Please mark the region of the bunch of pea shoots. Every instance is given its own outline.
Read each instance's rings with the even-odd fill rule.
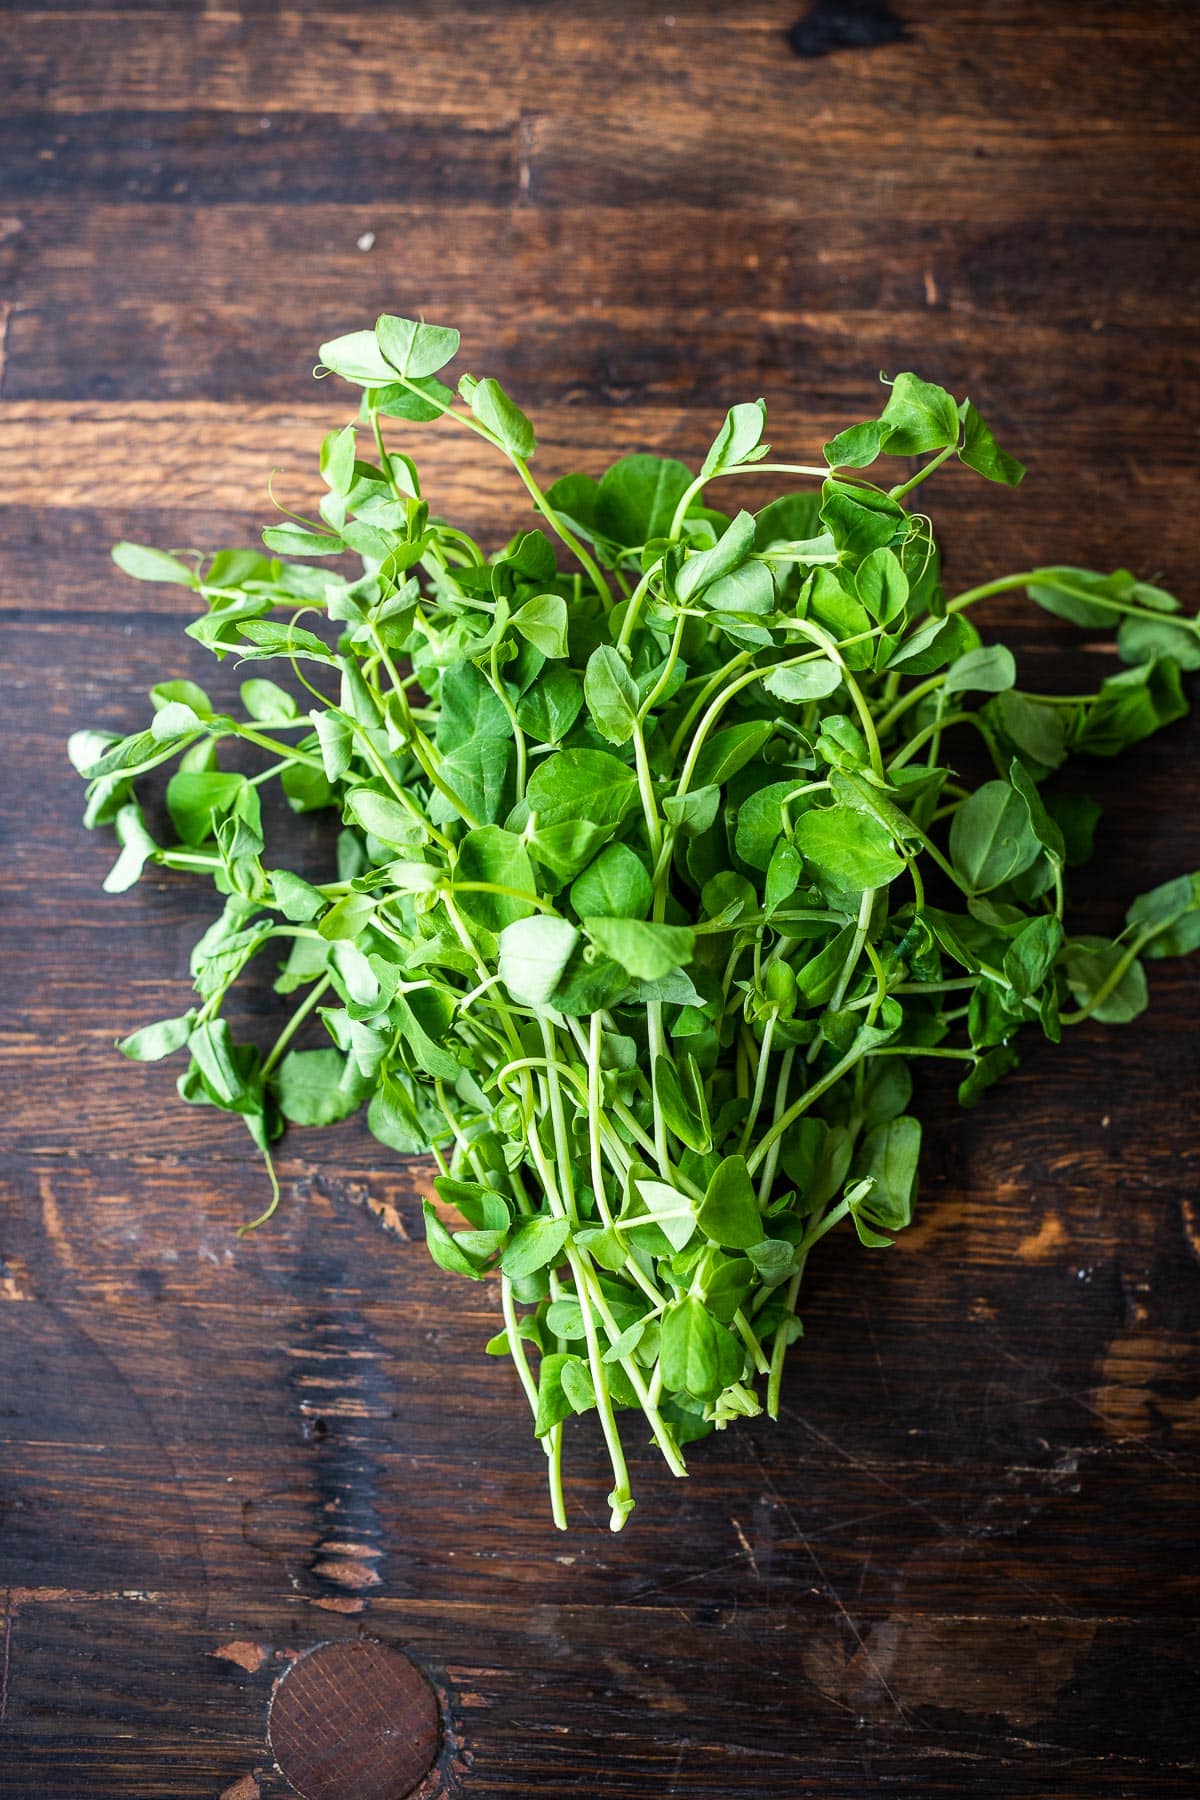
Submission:
[[[569,473],[544,491],[531,472],[534,426],[495,379],[440,379],[460,348],[456,330],[387,315],[320,348],[323,369],[362,389],[357,418],[324,438],[319,519],[286,518],[263,532],[263,548],[177,554],[122,543],[113,555],[126,574],[191,589],[202,609],[186,631],[219,659],[272,664],[286,685],[252,674],[227,712],[191,679],[163,680],[145,730],[77,732],[70,756],[88,782],[87,825],[114,824],[121,852],[104,886],[119,893],[151,866],[210,879],[224,903],[191,952],[196,1004],[123,1040],[124,1054],[142,1062],[184,1052],[181,1098],[241,1115],[279,1193],[270,1150],[286,1124],[327,1125],[365,1106],[368,1129],[395,1152],[432,1154],[438,1203],[424,1203],[428,1249],[441,1270],[497,1286],[504,1323],[486,1351],[511,1356],[548,1464],[553,1520],[563,1526],[563,1427],[594,1409],[612,1466],[611,1528],[634,1508],[621,1429],[649,1437],[678,1476],[689,1442],[763,1408],[774,1417],[807,1261],[835,1227],[881,1249],[912,1219],[922,1132],[909,1106],[918,1058],[957,1062],[964,1106],[1016,1065],[1019,1032],[1131,1020],[1146,1004],[1145,962],[1200,945],[1200,876],[1182,876],[1134,900],[1115,940],[1075,933],[1065,911],[1065,872],[1089,857],[1098,806],[1045,784],[1070,754],[1107,759],[1184,714],[1180,670],[1200,667],[1200,626],[1158,585],[1064,566],[1027,569],[948,596],[930,519],[909,500],[948,461],[1010,487],[1024,474],[972,405],[907,372],[890,381],[881,415],[835,436],[818,467],[769,460],[762,400],[733,406],[697,472],[670,457],[622,455],[601,478]],[[394,443],[397,421],[469,433],[509,462],[533,512],[501,549],[488,549],[430,507],[413,460]],[[1014,589],[1091,634],[1114,634],[1120,661],[1094,691],[1047,696],[1024,690],[1010,649],[982,639],[975,622],[987,598]],[[223,1008],[235,981],[262,955],[294,1009],[269,1050],[235,1041]],[[288,867],[288,843],[266,844],[260,798],[276,782],[293,812],[330,816],[328,880]],[[781,495],[756,513],[721,506],[741,475],[778,476]],[[158,835],[138,799],[144,777],[172,765]]]

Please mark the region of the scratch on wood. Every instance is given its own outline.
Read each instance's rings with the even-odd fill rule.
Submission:
[[[739,1542],[753,1570],[756,1579],[761,1580],[761,1575],[754,1551],[739,1521],[731,1515],[730,1521],[733,1526]]]
[[[13,1586],[8,1589],[9,1607],[14,1616],[24,1606],[30,1604],[84,1603],[111,1602],[123,1600],[146,1604],[157,1603],[166,1597],[164,1592],[132,1589],[102,1591],[73,1589],[68,1587],[50,1586],[29,1587]]]
[[[822,1432],[805,1417],[786,1407],[780,1407],[781,1415],[798,1423],[809,1435],[844,1459],[848,1464],[898,1500],[902,1507],[924,1513],[945,1536],[951,1534],[951,1526],[925,1502],[903,1492],[901,1488],[881,1475],[868,1463],[859,1458]]]
[[[857,1644],[867,1666],[892,1704],[899,1718],[908,1724],[908,1719],[904,1708],[889,1684],[845,1606],[837,1590],[827,1575],[814,1550],[801,1533],[800,1541],[811,1560],[821,1582]]]
[[[531,184],[532,155],[535,148],[535,121],[530,117],[522,115],[517,126],[518,180],[518,204],[528,204]]]
[[[48,1176],[42,1173],[38,1184],[41,1203],[41,1217],[44,1231],[62,1265],[71,1270],[76,1266],[74,1253],[63,1224],[61,1215]]]

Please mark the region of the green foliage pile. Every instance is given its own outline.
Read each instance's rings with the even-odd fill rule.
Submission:
[[[121,851],[105,888],[128,889],[147,865],[201,873],[225,901],[192,953],[196,1006],[135,1033],[121,1048],[138,1061],[186,1051],[181,1097],[240,1114],[266,1160],[285,1123],[327,1125],[366,1104],[369,1129],[395,1152],[432,1152],[442,1209],[426,1204],[428,1248],[443,1270],[499,1285],[505,1326],[487,1350],[512,1356],[548,1459],[554,1518],[561,1524],[563,1424],[594,1407],[612,1459],[614,1530],[634,1506],[616,1415],[632,1415],[680,1475],[686,1443],[741,1416],[776,1410],[804,1266],[818,1241],[844,1220],[866,1246],[885,1247],[912,1217],[922,1130],[909,1109],[916,1058],[956,1059],[966,1106],[1016,1063],[1019,1030],[1132,1019],[1147,1003],[1143,961],[1200,945],[1200,876],[1185,876],[1136,900],[1116,941],[1072,933],[1064,912],[1065,869],[1088,858],[1098,807],[1041,786],[1072,753],[1109,758],[1184,714],[1180,670],[1200,667],[1200,627],[1158,586],[1064,566],[1025,570],[947,598],[930,520],[904,501],[951,457],[995,483],[1022,478],[973,405],[905,372],[892,382],[880,417],[839,434],[819,469],[767,462],[762,401],[732,408],[697,474],[674,459],[625,455],[600,479],[570,474],[543,492],[530,472],[534,427],[494,379],[439,380],[460,345],[454,330],[388,316],[321,349],[326,368],[363,389],[359,419],[323,442],[321,519],[273,525],[260,549],[184,558],[124,543],[113,554],[127,574],[191,588],[204,609],[187,631],[220,658],[283,663],[306,698],[257,675],[241,685],[242,717],[221,713],[193,681],[161,682],[145,731],[77,733],[70,754],[88,783],[87,824],[114,824]],[[429,510],[413,460],[385,444],[383,420],[454,421],[509,458],[541,522],[492,553]],[[1123,666],[1092,692],[1052,697],[1023,690],[1009,649],[980,639],[972,609],[1010,588],[1093,633],[1114,631]],[[296,812],[328,810],[340,821],[334,879],[311,884],[264,842],[259,793],[274,780]],[[235,1043],[222,1008],[233,983],[260,953],[281,964],[275,990],[299,1001],[271,1049]],[[731,516],[708,502],[742,471],[814,478],[811,488]],[[147,827],[136,784],[169,763],[166,805],[178,842],[159,845]],[[968,735],[979,739],[991,777],[970,786],[953,761]],[[881,457],[928,458],[889,488],[860,474]],[[266,760],[252,777],[220,766],[225,745],[251,745]],[[296,1047],[305,1020],[320,1020],[324,1047]]]

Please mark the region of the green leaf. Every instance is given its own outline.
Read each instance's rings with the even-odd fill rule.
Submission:
[[[236,773],[179,771],[170,780],[166,793],[167,807],[176,830],[184,844],[198,847],[213,835],[216,821],[229,814],[247,784],[245,776]]]
[[[690,470],[681,462],[638,453],[620,459],[605,473],[596,492],[594,521],[596,530],[618,546],[633,548],[669,534],[677,507],[692,480]]]
[[[582,686],[577,676],[557,664],[552,664],[521,697],[516,708],[518,722],[523,730],[541,744],[557,746],[572,728],[583,706]]]
[[[382,1143],[402,1154],[423,1154],[429,1151],[434,1135],[427,1120],[418,1108],[416,1097],[407,1078],[394,1071],[380,1083],[370,1102],[367,1121],[369,1130]],[[477,1272],[472,1267],[469,1272],[474,1276]]]
[[[1025,466],[999,447],[990,429],[971,401],[965,399],[959,410],[963,428],[963,442],[958,452],[959,460],[991,481],[1014,487],[1020,483],[1026,473]]]
[[[1044,799],[1047,810],[1062,834],[1064,842],[1066,864],[1072,867],[1082,866],[1092,859],[1095,828],[1103,809],[1085,794],[1053,794]]]
[[[609,742],[620,745],[629,741],[636,727],[639,699],[637,689],[626,665],[613,645],[603,644],[595,649],[588,661],[584,683],[584,694],[589,713],[598,730]]]
[[[1134,927],[1154,926],[1156,934],[1145,947],[1143,954],[1155,959],[1189,953],[1200,947],[1200,872],[1177,877],[1137,897],[1131,904],[1126,914],[1127,922]]]
[[[820,500],[817,494],[810,492],[797,492],[783,495],[763,508],[755,517],[755,548],[760,552],[781,543],[802,543],[816,538],[820,531]]]
[[[542,1357],[538,1373],[538,1400],[533,1429],[536,1437],[544,1437],[572,1413],[585,1411],[596,1402],[587,1365],[580,1357],[567,1353],[553,1352]]]
[[[329,783],[337,782],[350,766],[355,752],[354,732],[349,722],[341,713],[314,710],[310,715],[316,734],[325,776]],[[327,804],[331,796],[325,790],[325,799],[316,799],[316,805]],[[292,776],[292,780],[305,778],[298,769]]]
[[[789,704],[802,704],[829,696],[842,684],[843,669],[826,656],[789,667],[778,666],[764,672],[761,685],[774,697]]]
[[[122,541],[114,546],[111,553],[113,562],[125,573],[139,580],[169,583],[196,589],[199,585],[199,579],[194,569],[169,554],[153,548]]]
[[[470,919],[498,934],[515,921],[526,918],[536,910],[533,901],[519,898],[518,894],[537,895],[538,889],[528,851],[520,836],[498,826],[487,825],[468,832],[460,842],[454,876],[456,904]],[[466,881],[490,883],[516,891],[509,893],[458,891],[458,884]]]
[[[587,865],[611,832],[611,827],[602,827],[583,819],[566,821],[544,826],[539,823],[525,838],[528,851],[535,860],[563,880],[569,880]]]
[[[775,604],[775,586],[769,569],[761,561],[749,561],[706,586],[703,592],[702,603],[713,610],[743,615],[763,615],[772,611]],[[769,642],[769,633],[763,635],[757,642]]]
[[[325,896],[316,888],[292,871],[280,868],[271,872],[271,885],[275,900],[287,919],[292,922],[305,923],[315,918],[325,909],[327,902]]]
[[[764,894],[764,904],[767,912],[774,912],[796,890],[803,872],[802,858],[792,843],[781,839],[774,847],[767,867]]]
[[[361,1106],[369,1085],[341,1052],[333,1047],[288,1052],[271,1079],[281,1111],[288,1121],[299,1125],[324,1126],[349,1116]]]
[[[1113,756],[1187,714],[1187,703],[1183,696],[1178,666],[1170,660],[1137,665],[1103,681],[1099,699],[1088,709],[1073,736],[1072,747],[1092,756]]]
[[[728,575],[746,561],[753,552],[755,539],[755,521],[750,513],[743,511],[737,514],[711,549],[690,554],[682,565],[675,579],[675,593],[681,602],[699,596],[704,589],[719,579]]]
[[[295,720],[299,715],[299,708],[294,698],[275,683],[263,678],[252,678],[242,683],[240,689],[241,700],[246,711],[253,720],[265,723],[276,723]]]
[[[769,783],[747,795],[738,809],[734,843],[737,856],[753,869],[767,870],[783,829],[783,807],[802,783],[799,779]],[[795,804],[802,806],[807,803],[802,799]]]
[[[978,640],[973,628],[961,614],[951,614],[945,617],[926,620],[891,652],[886,663],[888,670],[914,676],[932,672],[954,661],[976,647]]]
[[[540,1215],[519,1223],[501,1257],[500,1268],[512,1280],[522,1279],[542,1268],[556,1264],[561,1259],[570,1235],[570,1220]]]
[[[1026,800],[1006,781],[990,781],[972,793],[955,814],[950,830],[950,855],[956,869],[962,875],[970,891],[977,894],[990,891],[1029,867],[1039,853],[1039,843],[1031,828]]]
[[[156,711],[164,710],[175,703],[182,703],[202,721],[210,720],[215,712],[207,692],[197,684],[189,680],[180,679],[155,684],[150,691],[150,697]]]
[[[1108,576],[1069,566],[1056,566],[1038,569],[1027,590],[1031,598],[1044,609],[1086,629],[1112,629],[1120,619],[1110,606],[1103,604],[1106,598],[1126,602],[1131,598],[1133,579],[1125,570]]]
[[[590,939],[600,950],[637,979],[654,980],[691,961],[695,945],[694,934],[690,928],[621,917],[588,916],[583,919],[583,925]]]
[[[1159,659],[1171,659],[1182,669],[1189,671],[1200,669],[1200,628],[1195,621],[1126,616],[1118,629],[1118,651],[1126,663],[1144,663]]]
[[[820,517],[822,523],[832,535],[837,549],[854,561],[860,560],[877,548],[888,545],[892,539],[905,525],[906,516],[902,507],[878,490],[830,478],[822,486]]]
[[[824,445],[823,455],[831,468],[845,467],[854,468],[866,467],[875,461],[881,451],[884,431],[879,421],[867,421],[845,429]]]
[[[822,883],[840,892],[857,891],[885,886],[904,872],[904,860],[895,852],[890,835],[877,820],[841,803],[830,808],[815,808],[803,814],[797,822],[793,836],[794,845]]]
[[[890,623],[898,619],[904,611],[909,599],[910,585],[900,560],[892,550],[880,547],[870,552],[859,565],[855,578],[856,592],[872,618],[881,623]]]
[[[759,460],[766,452],[766,446],[760,446],[766,420],[765,402],[760,399],[754,402],[738,404],[731,408],[721,429],[706,455],[700,472],[703,476],[710,477],[749,461]]]
[[[397,384],[393,380],[386,385],[374,388],[371,395],[371,404],[382,414],[416,423],[431,423],[443,416],[451,407],[454,396],[452,390],[434,377],[410,378],[408,386]]]
[[[1019,1057],[1015,1049],[1007,1044],[989,1050],[972,1068],[970,1072],[959,1085],[957,1092],[958,1103],[965,1108],[972,1108],[977,1104],[983,1093],[1019,1064]]]
[[[573,883],[570,892],[571,903],[578,917],[607,917],[642,919],[650,909],[653,893],[651,879],[641,859],[626,844],[613,844],[606,847]]]
[[[192,1058],[212,1096],[220,1106],[234,1107],[243,1094],[244,1082],[238,1067],[228,1023],[224,1018],[217,1019],[193,1026],[188,1045]]]
[[[415,379],[436,374],[457,355],[460,344],[460,333],[454,328],[430,325],[396,316],[384,314],[377,319],[374,336],[385,363],[405,377]]]
[[[921,1125],[915,1118],[903,1115],[883,1122],[868,1133],[854,1162],[855,1175],[861,1179],[871,1179],[873,1185],[860,1209],[873,1221],[891,1231],[899,1231],[911,1222],[921,1140]]]
[[[296,525],[288,525],[280,527],[268,527],[262,531],[262,540],[267,547],[283,555],[314,556],[322,557],[342,553],[345,548],[344,540],[339,536],[312,531]]]
[[[536,438],[531,422],[495,379],[485,378],[470,388],[468,402],[476,418],[492,433],[510,456],[527,459],[536,451]]]
[[[981,715],[994,732],[1002,748],[1015,753],[1038,775],[1046,774],[1059,767],[1067,758],[1067,720],[1065,709],[1038,702],[1022,694],[1002,692],[984,705]]]
[[[484,1271],[477,1267],[448,1231],[439,1218],[431,1201],[425,1199],[422,1204],[426,1233],[426,1244],[433,1261],[446,1272],[462,1275],[474,1280],[484,1280]]]
[[[158,854],[158,846],[146,827],[140,805],[135,802],[130,802],[120,807],[115,820],[116,833],[121,847],[120,855],[104,879],[103,890],[110,894],[125,892],[137,882],[146,863]]]
[[[725,1247],[746,1249],[759,1244],[765,1235],[753,1185],[743,1155],[732,1155],[724,1158],[713,1173],[697,1215],[701,1230],[713,1241]]]
[[[396,847],[407,847],[421,840],[422,830],[408,811],[389,795],[364,785],[351,788],[345,799],[345,814],[350,821],[358,824],[381,842]]]
[[[1014,759],[1010,769],[1010,781],[1025,803],[1031,829],[1040,846],[1060,869],[1065,859],[1065,844],[1061,831],[1045,807],[1035,781],[1018,760]]]
[[[656,1056],[653,1067],[654,1096],[668,1130],[692,1150],[705,1155],[712,1147],[712,1132],[703,1082],[693,1057],[683,1050],[679,1055],[679,1066],[666,1055]]]
[[[693,788],[683,795],[674,794],[664,797],[662,804],[663,813],[669,823],[684,837],[694,837],[706,833],[711,827],[716,817],[720,802],[720,788],[714,785]]]
[[[671,1306],[663,1316],[660,1360],[665,1386],[669,1391],[686,1393],[698,1400],[711,1401],[740,1376],[744,1353],[736,1338],[696,1299],[689,1296]]]
[[[557,594],[543,594],[532,597],[521,604],[512,616],[512,626],[544,656],[551,659],[565,658],[568,653],[567,633],[568,619],[566,602]]]
[[[244,659],[281,655],[337,666],[337,660],[317,635],[293,624],[287,626],[264,620],[252,620],[241,623],[240,629],[245,642],[239,648]]]
[[[319,363],[333,373],[356,384],[369,388],[394,383],[395,370],[382,354],[374,331],[359,330],[325,342],[319,348]]]
[[[540,1009],[549,1001],[579,939],[576,927],[563,918],[539,913],[531,917],[514,921],[503,929],[499,937],[499,973],[512,999],[518,1004]]]
[[[330,432],[323,441],[319,461],[320,471],[332,493],[344,498],[350,491],[355,479],[356,447],[356,428],[351,424],[339,430]]]
[[[1095,997],[1108,983],[1127,953],[1123,947],[1102,938],[1089,936],[1072,939],[1066,946],[1063,961],[1067,983],[1079,1006],[1091,1008],[1090,1016],[1102,1023],[1127,1023],[1139,1015],[1148,1005],[1148,991],[1145,973],[1139,960],[1131,962],[1118,981],[1098,1003],[1093,1004]]]
[[[540,762],[527,783],[527,802],[540,827],[584,819],[596,825],[617,825],[639,801],[636,771],[606,752],[580,749],[560,751]]]
[[[693,1237],[696,1227],[695,1209],[690,1199],[679,1190],[664,1182],[650,1179],[638,1179],[635,1183],[636,1191],[646,1207],[651,1219],[663,1233],[676,1251],[682,1250]],[[633,1228],[639,1223],[636,1217],[623,1220],[626,1227]]]
[[[1017,994],[1024,999],[1036,993],[1046,979],[1063,944],[1063,929],[1060,921],[1053,913],[1035,918],[1018,933],[1006,950],[1003,961],[1003,972]]]
[[[960,422],[956,402],[945,389],[924,381],[910,371],[896,375],[880,421],[884,428],[883,447],[888,454],[910,456],[938,450],[958,443]]]
[[[999,693],[1012,688],[1016,679],[1016,663],[1011,651],[1005,646],[996,644],[977,648],[957,657],[947,671],[943,690],[947,695],[959,692],[976,692]]]
[[[121,1053],[132,1060],[142,1062],[156,1061],[174,1053],[187,1044],[196,1015],[193,1011],[183,1016],[165,1020],[143,1027],[121,1040],[117,1046]]]
[[[692,785],[698,788],[723,785],[740,769],[755,758],[775,733],[775,721],[767,719],[752,721],[728,727],[709,738],[699,753],[692,773]]]

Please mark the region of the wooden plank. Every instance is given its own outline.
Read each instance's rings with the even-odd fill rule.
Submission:
[[[294,209],[299,204],[379,200],[436,203],[444,210],[457,202],[512,201],[519,190],[520,146],[516,121],[384,114],[348,118],[328,113],[246,111],[242,114],[194,108],[166,112],[120,108],[69,117],[52,110],[35,113],[12,111],[0,118],[0,202],[10,205],[48,196],[181,204],[220,202],[235,194],[242,203],[271,201]],[[353,166],[351,193],[347,193],[347,164]]]
[[[227,405],[200,400],[174,402],[0,401],[0,490],[8,507],[94,508],[120,516],[158,507],[271,516],[263,501],[271,474],[277,498],[301,509],[320,498],[315,458],[323,435],[356,414],[352,389],[329,384],[321,401],[287,405]],[[1099,373],[1082,372],[1085,397],[1037,388],[1034,376],[1022,365],[989,411],[998,432],[1028,461],[1033,474],[1018,494],[985,489],[952,472],[939,483],[939,508],[957,519],[965,502],[977,520],[1051,503],[1074,536],[1100,539],[1125,517],[1135,518],[1146,492],[1185,478],[1192,445],[1187,419],[1167,406],[1146,418],[1145,444]],[[724,406],[747,396],[744,380],[704,408],[623,400],[587,408],[560,402],[534,405],[540,448],[534,470],[546,485],[573,468],[599,473],[618,455],[637,448],[699,461],[722,419]],[[515,479],[501,456],[449,422],[433,428],[395,425],[395,440],[419,462],[424,490],[436,509],[476,522],[488,543],[505,540],[516,499]],[[771,419],[776,454],[809,464],[833,431],[879,407],[879,389],[856,357],[839,404],[828,397],[834,382],[824,363],[812,370],[813,390],[794,390],[776,403]],[[1082,494],[1104,499],[1106,510],[1080,520],[1063,503]],[[766,478],[738,477],[737,499],[752,505]],[[1181,523],[1167,512],[1161,523],[1168,542]],[[987,381],[970,384],[983,405]],[[1122,496],[1114,519],[1110,497]]]
[[[680,319],[663,311],[662,296],[702,230],[702,214],[684,210],[645,255],[638,246],[655,235],[648,210],[563,217],[534,209],[469,208],[458,249],[445,256],[445,219],[424,209],[358,210],[344,219],[333,209],[121,207],[80,211],[43,203],[12,221],[0,254],[8,259],[15,302],[7,329],[3,391],[7,400],[77,397],[83,368],[95,399],[194,397],[250,402],[299,397],[322,339],[397,306],[454,321],[464,333],[465,359],[495,369],[534,404],[557,402],[564,392],[714,407],[759,386],[777,407],[811,395],[816,378],[851,409],[869,404],[873,370],[914,364],[938,377],[1037,416],[1072,371],[1071,406],[1103,406],[1120,370],[1164,414],[1200,364],[1196,333],[1177,324],[1189,285],[1179,246],[1143,227],[1104,236],[1104,275],[1085,276],[1101,248],[1095,226],[1032,231],[1027,252],[1057,272],[1059,301],[1031,325],[1022,313],[1022,279],[1009,274],[1021,227],[886,226],[881,239],[865,224],[828,257],[812,257],[808,229],[746,217],[709,260],[712,298]],[[479,288],[480,265],[518,268],[499,301]],[[75,313],[66,302],[83,266],[92,272],[96,308]],[[1082,330],[1090,348],[1086,371],[1071,354]],[[1143,301],[1147,277],[1155,277],[1157,300]],[[356,248],[365,233],[374,239],[369,255]]]
[[[400,305],[417,283],[427,315],[459,320],[470,348],[483,355],[494,333],[537,335],[574,318],[585,338],[588,314],[617,309],[613,335],[652,335],[673,282],[702,241],[710,304],[675,320],[684,342],[701,353],[717,311],[735,316],[749,336],[752,315],[770,327],[824,318],[833,329],[838,314],[946,314],[990,328],[1021,316],[1036,291],[1039,324],[1159,330],[1176,327],[1195,278],[1196,232],[1166,232],[1156,219],[1047,221],[1034,196],[1014,194],[1014,218],[1007,225],[946,212],[925,225],[892,211],[879,195],[813,246],[813,220],[781,220],[748,206],[723,218],[720,233],[710,235],[711,212],[703,207],[589,207],[585,213],[474,200],[455,206],[449,231],[446,206],[383,195],[340,205],[276,194],[269,205],[227,202],[227,182],[212,201],[189,188],[186,205],[109,199],[114,184],[101,164],[92,190],[89,172],[74,166],[65,181],[73,198],[47,188],[7,196],[20,211],[0,224],[0,257],[23,319],[45,342],[40,355],[65,380],[50,334],[69,326],[89,366],[103,352],[99,321],[68,318],[82,268],[108,327],[116,314],[193,330],[187,351],[201,353],[200,322],[243,334],[251,318],[277,342],[305,330],[304,354],[312,354],[328,319],[341,326],[351,301],[363,320]],[[480,293],[480,267],[505,269],[501,292]],[[193,368],[211,396],[210,371],[203,359]],[[367,253],[357,247],[365,233],[375,240]]]
[[[830,106],[850,94],[878,119],[895,109],[911,135],[910,93],[929,98],[922,125],[947,114],[1016,119],[1064,106],[1070,116],[1102,129],[1140,104],[1149,120],[1192,119],[1190,19],[1173,8],[1095,7],[1086,18],[1047,11],[1030,1],[983,20],[970,4],[936,6],[925,0],[908,8],[909,38],[866,55],[802,62],[789,53],[784,34],[797,15],[793,3],[746,10],[734,5],[693,21],[660,14],[648,30],[603,29],[604,20],[527,4],[479,13],[471,21],[469,51],[438,13],[341,12],[336,31],[314,31],[304,13],[108,14],[12,15],[7,25],[8,94],[15,109],[88,113],[114,105],[189,111],[198,104],[233,111],[341,113],[393,110],[501,121],[524,111],[551,110],[566,118],[603,117],[623,101],[683,127],[704,117],[760,138],[755,113],[772,107],[783,131],[801,132],[788,113],[796,104]],[[1034,56],[1039,79],[1028,79]]]
[[[689,115],[681,123],[652,108],[618,104],[597,119],[538,112],[485,117],[374,112],[349,118],[292,111],[89,111],[85,120],[49,110],[12,113],[0,129],[0,195],[7,203],[80,192],[175,204],[228,200],[297,206],[343,196],[345,205],[436,201],[446,210],[481,199],[574,212],[581,206],[751,210],[766,224],[803,226],[810,238],[838,243],[845,218],[877,217],[885,242],[889,221],[906,218],[932,230],[945,222],[944,195],[953,192],[958,218],[1002,229],[1036,208],[1043,220],[1086,230],[1098,211],[1131,229],[1143,222],[1146,183],[1156,182],[1156,219],[1186,232],[1194,222],[1188,204],[1197,140],[1182,130],[1145,124],[1139,107],[1102,132],[1042,115],[1018,121],[941,118],[885,177],[856,151],[875,116],[873,108],[835,110],[815,138],[793,123],[776,135],[769,154],[739,116],[714,131]],[[1164,137],[1177,154],[1164,156]]]
[[[901,1611],[870,1659],[842,1621],[817,1622],[832,1605],[817,1598],[799,1628],[785,1635],[764,1605],[706,1606],[685,1595],[676,1611],[654,1621],[638,1610],[589,1608],[553,1601],[484,1610],[407,1601],[381,1607],[373,1628],[383,1640],[412,1651],[430,1671],[458,1737],[444,1791],[492,1800],[520,1792],[511,1771],[526,1768],[533,1791],[580,1792],[622,1800],[674,1783],[676,1794],[752,1799],[770,1790],[859,1800],[866,1783],[920,1781],[922,1795],[989,1795],[999,1778],[1013,1800],[1038,1800],[1048,1791],[1091,1796],[1189,1796],[1196,1767],[1179,1743],[1179,1708],[1166,1700],[1185,1683],[1195,1637],[1184,1628],[1166,1655],[1151,1626],[1119,1619],[996,1622],[971,1616],[930,1620]],[[263,1800],[290,1792],[270,1765],[262,1733],[270,1687],[301,1646],[312,1614],[283,1597],[257,1606],[256,1639],[220,1641],[222,1631],[245,1629],[238,1614],[216,1612],[207,1625],[173,1617],[170,1608],[27,1601],[16,1614],[12,1636],[15,1678],[8,1775],[53,1800],[98,1790],[160,1800],[166,1778],[174,1794],[211,1800],[221,1782],[228,1800],[246,1800],[253,1790],[233,1785],[250,1777]],[[104,1713],[86,1713],[81,1693],[52,1686],[54,1669],[89,1656],[112,1671],[113,1697]],[[157,1697],[157,1669],[166,1661],[183,1673],[191,1698],[191,1733]],[[984,1675],[1001,1681],[1006,1713],[989,1723],[996,1750],[986,1761],[978,1750]],[[740,1679],[714,1708],[709,1673],[713,1659],[735,1659]],[[1079,1679],[1110,1698],[1100,1730],[1078,1710]],[[66,1725],[57,1743],[28,1718],[39,1702]],[[329,1639],[346,1641],[356,1623],[327,1615],[320,1628]],[[241,1643],[264,1660],[249,1670],[217,1651]],[[1037,1679],[1060,1696],[1040,1718],[1032,1690]],[[939,1708],[921,1662],[944,1680]],[[778,1747],[763,1745],[762,1718],[779,1734]],[[649,1630],[660,1672],[647,1679]],[[902,1712],[883,1692],[894,1674]]]

